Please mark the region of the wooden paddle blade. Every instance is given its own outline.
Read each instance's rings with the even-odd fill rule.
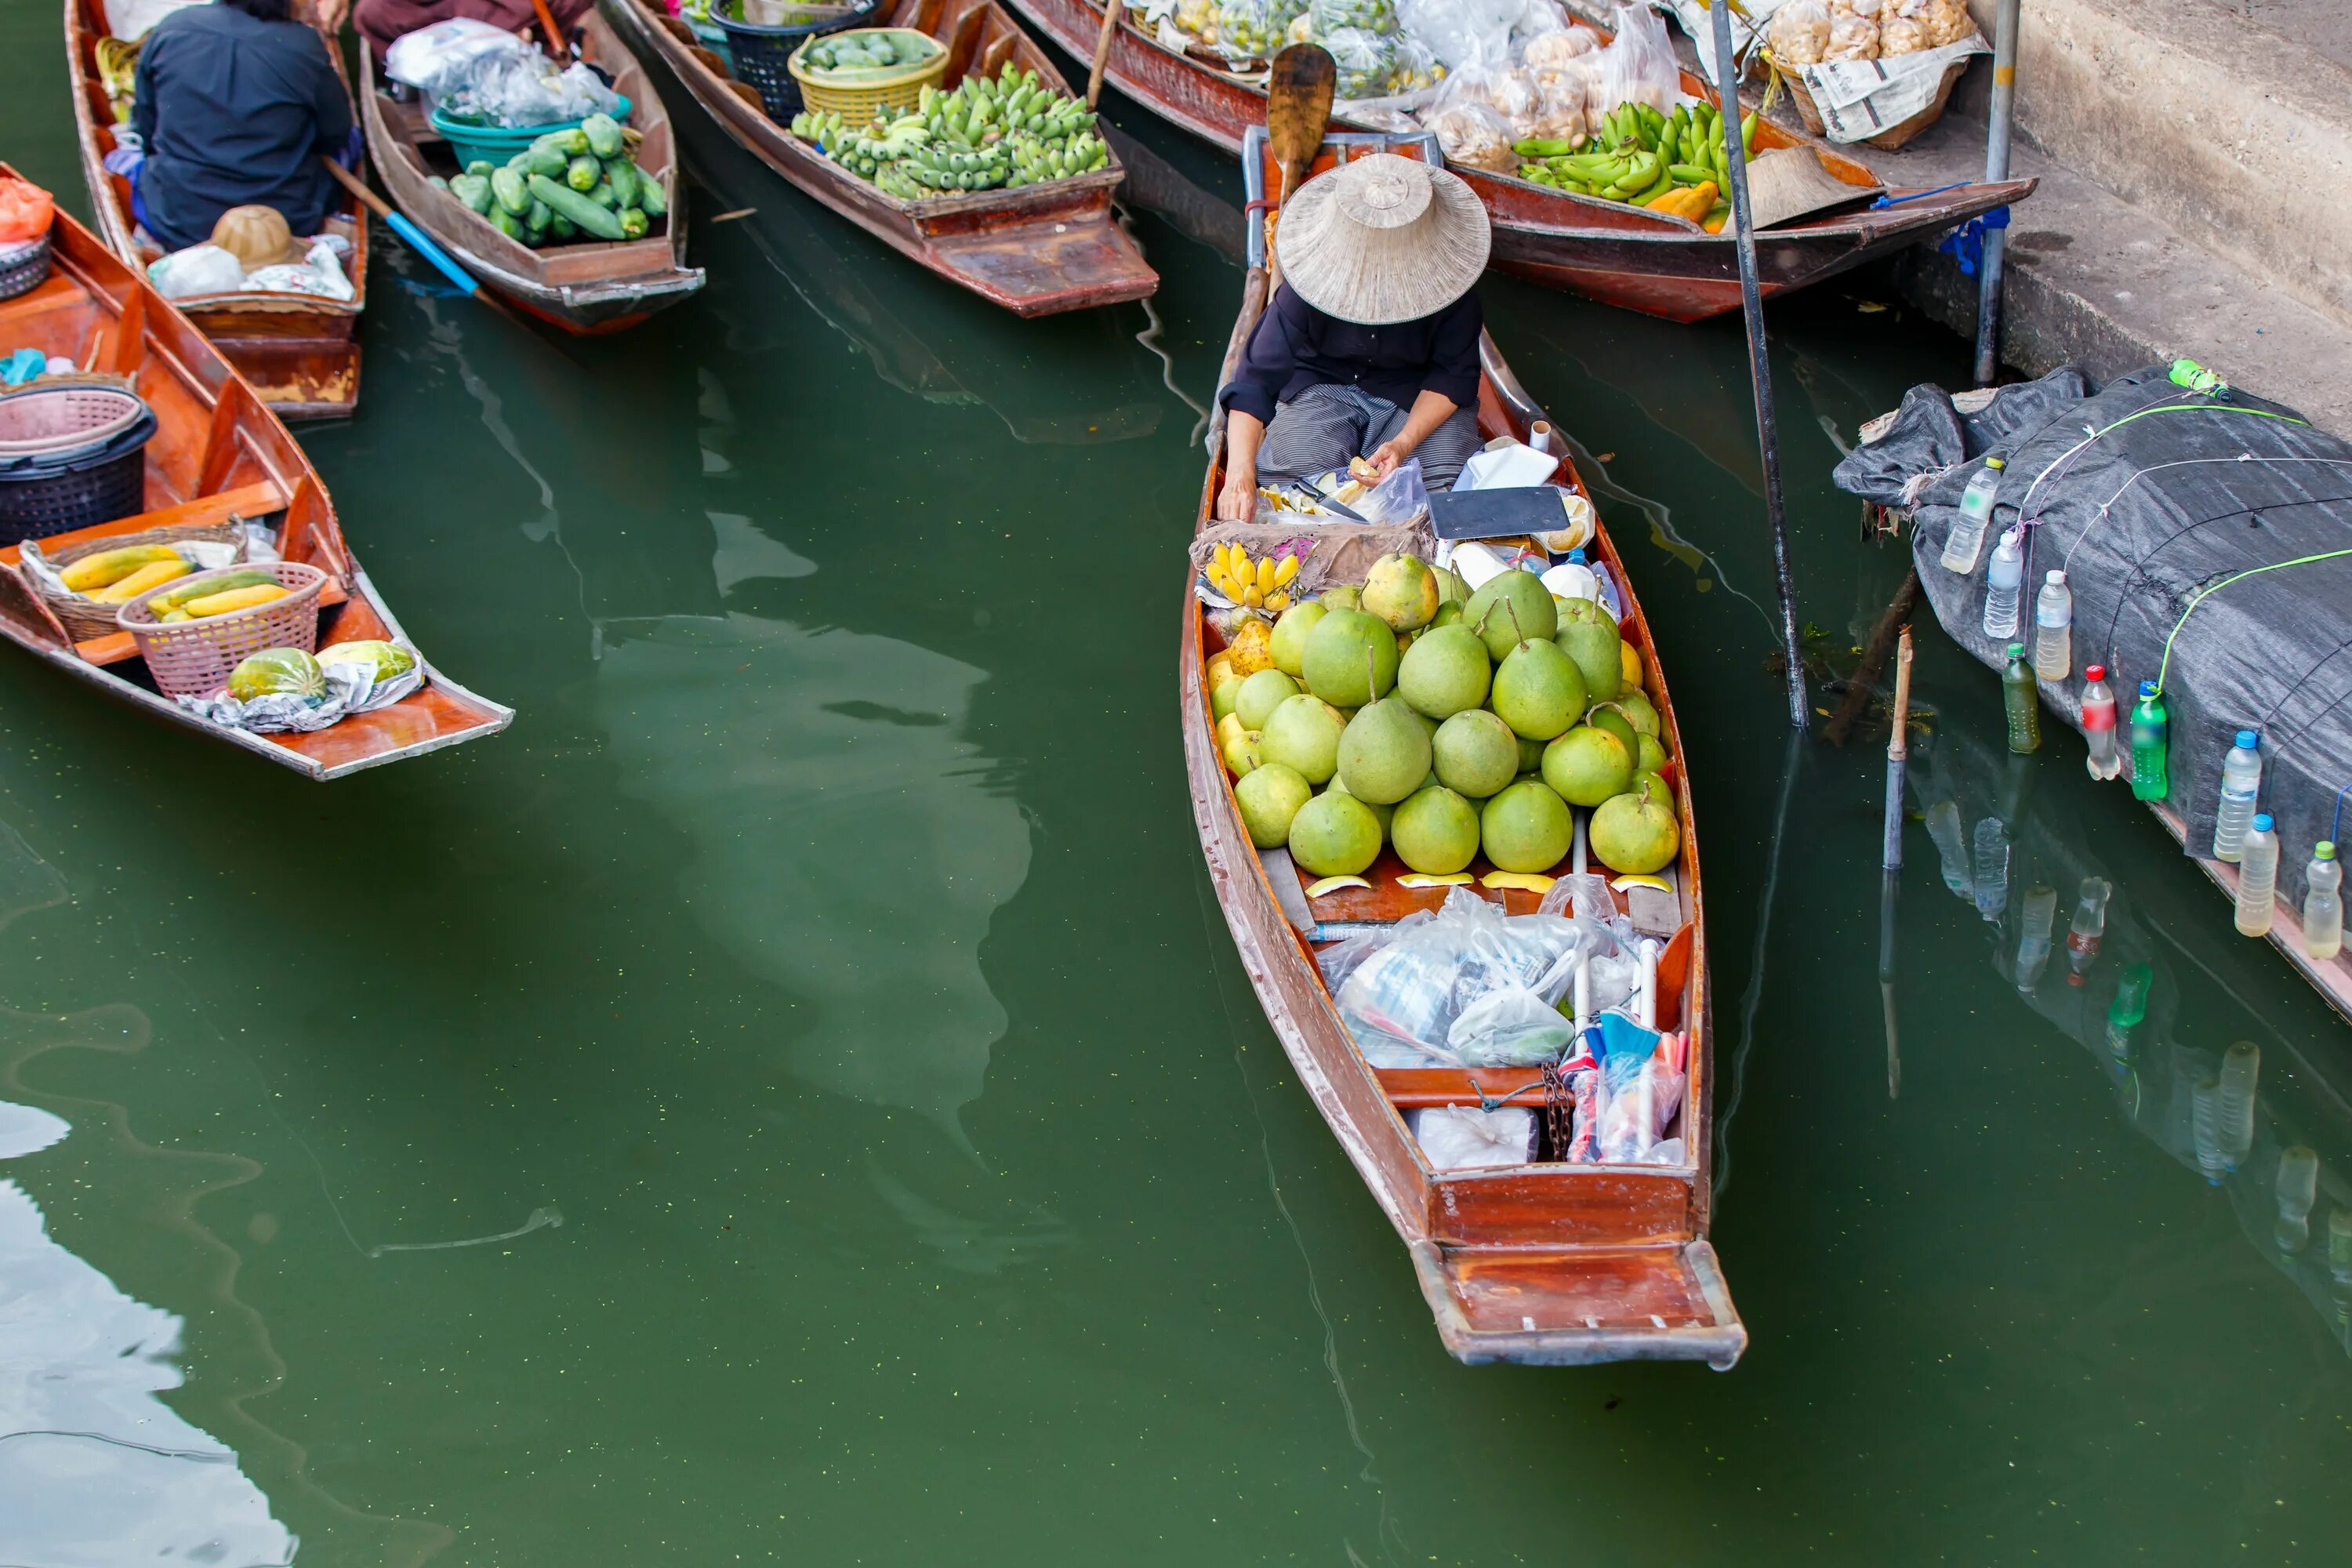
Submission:
[[[1275,57],[1270,71],[1267,123],[1270,147],[1285,175],[1285,193],[1304,178],[1327,134],[1336,83],[1336,62],[1322,46],[1309,42],[1288,45]]]

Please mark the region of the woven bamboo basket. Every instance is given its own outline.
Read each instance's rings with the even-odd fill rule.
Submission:
[[[806,107],[813,111],[838,113],[848,126],[861,126],[877,118],[889,118],[916,109],[923,86],[936,85],[946,73],[950,53],[941,46],[926,60],[878,77],[868,78],[853,86],[831,83],[808,70],[803,60],[809,45],[805,43],[787,61],[792,77],[800,84]],[[894,28],[854,28],[823,37],[829,43],[848,42],[867,32],[897,32],[909,30]]]
[[[231,566],[245,562],[249,541],[243,528],[233,520],[220,524],[164,527],[100,539],[45,552],[37,539],[25,542],[21,552],[27,561],[42,561],[58,572],[87,556],[119,548],[203,542],[228,544],[236,549]],[[51,587],[39,574],[27,571],[23,577],[78,642],[108,636],[120,629],[117,618],[120,605]]]
[[[210,698],[224,690],[236,666],[248,656],[267,648],[291,647],[315,652],[318,629],[318,602],[327,579],[326,572],[302,563],[278,562],[247,568],[268,573],[290,591],[286,597],[249,608],[190,621],[163,624],[155,621],[149,602],[160,594],[186,586],[196,578],[184,578],[152,589],[124,605],[117,614],[118,626],[131,633],[160,691],[169,697]]]

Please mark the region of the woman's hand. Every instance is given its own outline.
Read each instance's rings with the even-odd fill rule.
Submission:
[[[1229,462],[1223,484],[1218,494],[1215,510],[1217,519],[1222,521],[1246,522],[1254,520],[1258,497],[1254,468]]]
[[[1411,456],[1415,444],[1408,442],[1401,436],[1381,444],[1370,454],[1368,459],[1374,468],[1378,481],[1384,481]]]

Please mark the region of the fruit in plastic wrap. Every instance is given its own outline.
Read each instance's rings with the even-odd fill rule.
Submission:
[[[1223,0],[1217,14],[1217,46],[1227,57],[1237,59],[1270,58],[1283,47],[1289,24],[1303,9],[1297,0]]]
[[[1445,74],[1434,53],[1425,43],[1408,34],[1400,33],[1395,39],[1392,50],[1394,60],[1387,90],[1391,96],[1423,90],[1434,86]]]
[[[1976,26],[1962,0],[1927,0],[1919,19],[1927,28],[1933,47],[1943,47],[1966,41],[1977,34]]]
[[[1584,26],[1570,26],[1560,30],[1539,34],[1527,40],[1522,50],[1522,64],[1532,71],[1559,70],[1600,47],[1598,34]]]
[[[1221,7],[1218,0],[1179,0],[1172,16],[1173,23],[1180,31],[1206,44],[1213,45],[1219,37],[1218,18]]]
[[[1880,26],[1880,53],[1882,58],[1920,52],[1934,47],[1927,30],[1919,22],[1898,16],[1883,20]]]
[[[1827,44],[1822,58],[1825,60],[1859,60],[1877,58],[1880,45],[1880,31],[1876,16],[1877,0],[1851,0],[1832,12]],[[1857,7],[1865,4],[1872,7],[1868,15],[1863,14]]]
[[[408,673],[415,668],[415,657],[410,650],[395,643],[381,640],[354,640],[328,646],[319,650],[316,657],[321,666],[332,664],[357,664],[373,668],[377,682],[387,681]]]
[[[1809,65],[1822,62],[1830,45],[1831,17],[1823,0],[1794,0],[1771,16],[1767,37],[1774,58],[1784,65]]]
[[[1491,105],[1504,119],[1515,140],[1537,135],[1536,123],[1538,117],[1539,96],[1533,79],[1525,71],[1508,70],[1496,73],[1490,86]]]
[[[1315,37],[1314,21],[1311,12],[1302,12],[1293,18],[1286,31],[1285,37],[1287,43],[1295,44],[1313,41]]]
[[[1323,42],[1337,65],[1336,99],[1359,100],[1382,96],[1394,66],[1392,37],[1361,28],[1341,28],[1325,35]]]
[[[1506,121],[1491,107],[1481,103],[1459,102],[1431,116],[1426,127],[1438,137],[1447,161],[1497,173],[1517,173],[1519,161],[1512,146],[1514,139]]]
[[[315,701],[326,693],[326,682],[320,665],[311,654],[295,647],[264,649],[245,658],[233,670],[226,684],[229,695],[244,703],[264,697],[282,695]]]
[[[1311,0],[1308,10],[1315,36],[1326,38],[1343,29],[1360,29],[1384,35],[1399,31],[1399,18],[1394,0]]]

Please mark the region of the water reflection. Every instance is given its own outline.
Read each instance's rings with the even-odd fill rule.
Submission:
[[[2154,912],[2137,908],[2123,868],[2105,864],[2064,805],[2039,803],[2034,780],[2044,761],[1990,751],[1968,734],[1947,728],[1914,744],[1907,789],[1937,851],[1946,890],[1972,904],[1989,926],[1989,964],[2037,1014],[2084,1046],[2107,1078],[2117,1110],[2137,1130],[2225,1194],[2249,1243],[2294,1282],[2352,1352],[2352,1107],[2340,1082],[2286,1038],[2192,1043],[2178,1020],[2181,949],[2173,932],[2209,933],[2216,927],[2211,908]],[[2053,963],[2055,914],[2062,901],[2072,905],[2064,963]],[[1974,823],[1968,846],[1960,838],[1960,824]],[[2313,1245],[2324,1224],[2327,1243]]]

